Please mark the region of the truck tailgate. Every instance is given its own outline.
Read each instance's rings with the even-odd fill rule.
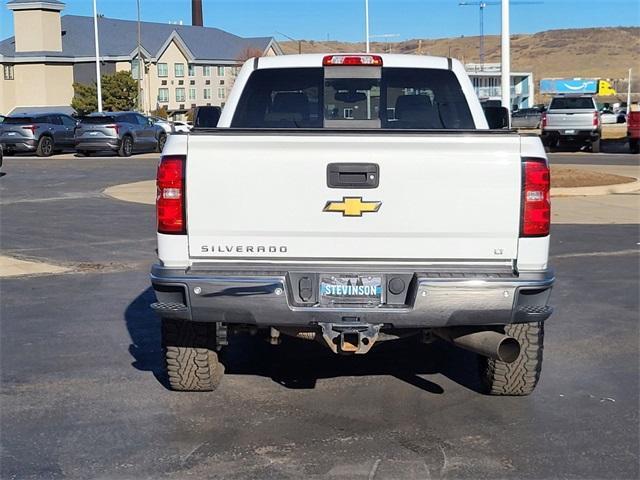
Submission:
[[[555,110],[547,113],[547,128],[574,129],[588,130],[594,128],[593,121],[594,116],[592,111],[587,111]]]
[[[190,135],[187,165],[187,215],[190,258],[200,261],[226,259],[243,260],[276,259],[298,261],[312,260],[431,261],[502,260],[506,262],[517,257],[520,214],[521,178],[520,138],[513,134],[395,134],[383,133],[347,134],[327,132],[320,134],[235,133]],[[379,186],[375,188],[328,188],[327,165],[337,163],[371,163],[379,165]]]

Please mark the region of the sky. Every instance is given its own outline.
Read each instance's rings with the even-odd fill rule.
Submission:
[[[296,39],[364,41],[364,0],[203,0],[204,26],[216,27],[241,36],[274,36],[279,40],[286,40],[278,31]],[[458,6],[458,0],[370,0],[370,35],[399,35],[392,40],[404,40],[414,38],[437,38],[479,35],[479,8],[475,6]],[[615,26],[638,26],[640,22],[640,0],[511,0],[512,9],[511,28],[513,33],[531,33],[550,29]],[[140,0],[142,21],[191,23],[191,0]],[[136,0],[97,0],[99,13],[111,18],[136,19]],[[500,5],[490,5],[485,8],[485,34],[498,34],[500,30]],[[93,0],[63,0],[66,6],[62,14],[93,15]],[[1,0],[0,15],[0,40],[13,35],[12,13],[5,7],[8,0]]]

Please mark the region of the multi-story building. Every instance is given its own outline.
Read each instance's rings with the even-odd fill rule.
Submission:
[[[500,101],[502,92],[501,65],[498,63],[488,64],[466,64],[465,68],[470,77],[477,95],[481,101]],[[535,102],[533,73],[528,72],[511,72],[511,105],[512,109],[532,108]]]
[[[239,64],[248,54],[268,56],[283,53],[272,37],[243,38],[215,28],[196,26],[140,22],[140,46],[138,46],[138,22],[99,17],[98,22],[101,74],[108,74],[123,70],[130,71],[135,79],[139,80],[142,93],[140,107],[148,112],[165,106],[171,116],[179,118],[193,107],[203,105],[224,105]],[[73,82],[88,84],[96,81],[94,32],[93,17],[60,15],[65,5],[60,0],[10,0],[6,6],[13,12],[15,36],[0,41],[0,59],[3,75],[0,79],[0,113],[9,113],[17,107],[63,107],[68,109],[74,94]],[[143,69],[139,68],[138,58],[142,60]]]

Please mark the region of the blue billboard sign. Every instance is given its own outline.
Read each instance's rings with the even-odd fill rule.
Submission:
[[[598,79],[542,79],[540,82],[540,93],[545,94],[598,94]]]

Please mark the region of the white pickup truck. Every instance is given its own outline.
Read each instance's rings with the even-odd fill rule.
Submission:
[[[548,264],[550,208],[548,163],[540,139],[506,130],[491,130],[463,66],[453,59],[402,55],[313,55],[254,58],[243,65],[216,127],[169,137],[159,164],[157,181],[158,263],[152,267],[151,280],[158,301],[151,306],[161,317],[169,383],[176,390],[214,390],[225,369],[216,354],[235,333],[257,334],[276,345],[286,336],[322,343],[338,354],[364,354],[380,342],[411,336],[426,343],[437,337],[479,354],[482,380],[488,394],[525,395],[533,391],[541,371],[544,321],[552,314],[548,302],[555,274]]]

